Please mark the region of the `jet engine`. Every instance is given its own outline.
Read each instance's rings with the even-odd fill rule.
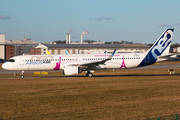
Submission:
[[[69,74],[69,76],[72,75],[79,75],[77,74],[82,72],[82,71],[80,67],[76,66],[65,66],[63,73],[63,74],[68,76]]]

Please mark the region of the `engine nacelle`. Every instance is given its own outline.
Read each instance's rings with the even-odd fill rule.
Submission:
[[[82,72],[82,71],[80,67],[76,66],[65,66],[63,73],[65,75],[79,75],[77,74]]]

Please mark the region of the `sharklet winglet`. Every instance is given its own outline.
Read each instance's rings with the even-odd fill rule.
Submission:
[[[107,58],[107,60],[111,60],[113,57],[116,51],[116,48],[111,55]]]

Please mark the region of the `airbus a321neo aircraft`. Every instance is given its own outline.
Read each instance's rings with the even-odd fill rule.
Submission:
[[[93,75],[93,71],[99,69],[110,69],[108,68],[115,69],[124,69],[140,67],[150,65],[159,62],[167,60],[173,57],[174,55],[169,53],[169,51],[171,43],[174,30],[175,29],[166,29],[154,44],[147,52],[143,53],[122,53],[116,54],[116,49],[114,50],[112,54],[68,54],[46,55],[22,55],[13,57],[3,64],[2,67],[7,70],[21,70],[22,72],[22,78],[24,77],[23,75],[23,71],[30,70],[44,70],[42,71],[49,70],[63,70],[64,75],[68,76],[75,75],[82,72],[86,72],[86,76],[92,77]]]

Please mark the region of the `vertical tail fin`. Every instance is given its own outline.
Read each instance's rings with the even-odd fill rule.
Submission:
[[[170,47],[173,35],[174,29],[166,29],[163,33],[154,44],[149,50],[148,52],[147,50],[147,54],[146,56],[143,60],[139,65],[139,67],[142,66],[152,64],[156,62],[157,60],[157,56],[160,56],[164,54],[168,54],[169,52]]]
[[[46,54],[49,55],[51,55],[51,53],[47,50],[46,49]]]
[[[154,44],[150,49],[149,52],[152,52],[150,53],[155,57],[156,59],[156,57],[161,55],[165,53],[169,53],[169,51],[173,35],[174,29],[166,29],[163,33]],[[149,53],[147,53],[149,54],[151,54]]]
[[[69,53],[66,49],[65,52],[66,54],[70,54]]]

